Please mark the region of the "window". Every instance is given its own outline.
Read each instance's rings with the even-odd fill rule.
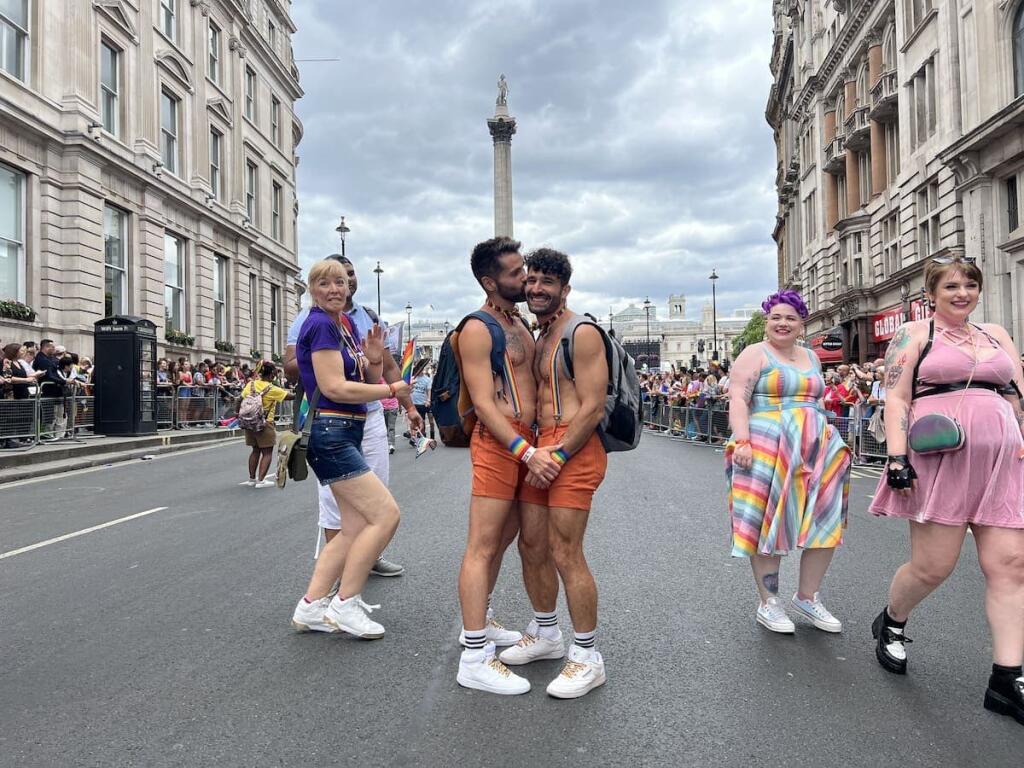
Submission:
[[[271,139],[275,146],[280,147],[281,143],[280,118],[281,103],[276,97],[272,96],[271,103]]]
[[[808,298],[808,307],[812,312],[817,310],[817,269],[814,265],[808,268],[807,275],[806,289]]]
[[[884,132],[886,159],[887,181],[889,185],[895,184],[900,172],[900,149],[899,126],[898,121],[884,124]]]
[[[937,122],[937,104],[935,66],[934,59],[931,59],[912,77],[907,86],[909,99],[911,124],[911,143],[914,148],[919,146],[935,133]]]
[[[809,243],[815,239],[817,235],[817,218],[816,191],[812,191],[804,200],[803,204],[804,230],[805,243]]]
[[[103,40],[101,44],[101,72],[100,83],[101,119],[104,130],[115,136],[119,134],[119,105],[120,83],[121,51]]]
[[[221,195],[221,161],[222,155],[223,135],[215,129],[211,128],[210,135],[210,167],[209,171],[210,191],[214,198],[219,200]]]
[[[891,72],[896,70],[897,62],[896,31],[895,24],[891,24],[886,31],[883,40],[883,47],[882,72]]]
[[[841,220],[846,218],[849,214],[848,208],[847,187],[847,181],[845,175],[836,176],[836,184],[838,208],[838,218]]]
[[[258,296],[258,279],[256,274],[249,273],[249,314],[251,342],[253,349],[258,349],[259,339],[257,320]]]
[[[933,6],[933,0],[905,0],[905,15],[907,23],[907,38],[911,35],[924,20],[932,10]]]
[[[246,168],[245,201],[246,211],[249,221],[252,226],[257,226],[258,172],[257,166],[252,161],[246,161]]]
[[[172,41],[176,40],[176,33],[177,23],[176,16],[177,0],[160,0],[160,6],[159,19],[160,29],[165,36]]]
[[[219,84],[222,82],[221,66],[221,31],[216,24],[211,21],[208,26],[208,75],[213,82]]]
[[[1012,34],[1013,38],[1013,51],[1015,86],[1015,97],[1024,94],[1024,4],[1021,4],[1018,8],[1015,16]]]
[[[272,19],[268,18],[267,25],[267,38],[271,49],[276,51],[276,27]]]
[[[127,229],[128,214],[119,209],[108,205],[104,209],[104,259],[105,263],[104,284],[105,317],[128,313],[127,298]]]
[[[272,182],[272,217],[271,236],[276,240],[283,240],[281,228],[281,215],[280,215],[283,192],[282,187],[276,182]]]
[[[859,187],[859,199],[862,206],[867,204],[870,200],[872,193],[871,156],[869,151],[865,151],[856,153],[858,167]]]
[[[883,261],[882,266],[883,278],[889,278],[902,267],[901,263],[899,241],[900,235],[899,212],[896,211],[881,221],[881,232],[883,252]]]
[[[854,232],[841,241],[842,259],[840,285],[842,290],[849,288],[859,288],[864,286],[863,263],[863,232]]]
[[[246,118],[253,122],[257,121],[257,88],[255,72],[250,68],[246,66],[245,73],[245,100],[244,113]]]
[[[271,289],[270,324],[271,352],[276,354],[280,354],[279,324],[280,287],[272,284]]]
[[[844,95],[841,91],[836,100],[836,135],[840,135],[844,134],[843,125],[846,115],[846,104]]]
[[[1008,234],[1014,232],[1019,226],[1018,186],[1016,176],[1012,176],[1005,181],[1006,188],[1007,204],[1007,230]]]
[[[165,329],[185,331],[185,288],[184,241],[180,238],[169,233],[165,233],[164,241],[165,293]]]
[[[939,191],[937,181],[931,181],[917,192],[918,248],[918,257],[923,258],[931,255],[939,250],[940,244],[939,227],[940,223],[939,200]]]
[[[226,303],[228,268],[228,259],[216,254],[214,258],[213,291],[214,315],[214,336],[217,341],[227,340],[227,324]]]
[[[11,298],[21,301],[25,300],[25,244],[24,240],[25,194],[26,175],[0,164],[0,298]]]
[[[863,107],[869,104],[868,68],[866,63],[862,63],[857,72],[855,84],[855,89],[857,101],[856,107]]]
[[[26,59],[28,48],[28,25],[29,19],[28,0],[4,0],[0,5],[0,67],[11,76],[23,81],[26,77]]]
[[[171,173],[178,174],[178,117],[179,101],[171,93],[161,90],[161,133],[160,137],[161,145],[161,157],[164,167]]]

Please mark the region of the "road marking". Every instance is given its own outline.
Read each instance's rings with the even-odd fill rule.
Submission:
[[[74,538],[99,530],[168,509],[165,507],[158,507],[152,509],[67,534],[3,553],[0,553],[0,560]]]

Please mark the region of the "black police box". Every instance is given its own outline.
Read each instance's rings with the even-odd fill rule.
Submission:
[[[156,433],[156,325],[147,319],[129,316],[111,316],[94,323],[94,383],[95,433],[106,435],[143,435]]]

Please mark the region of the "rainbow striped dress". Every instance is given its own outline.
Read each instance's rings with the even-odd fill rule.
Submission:
[[[761,370],[753,392],[749,425],[753,460],[749,471],[733,464],[734,442],[731,438],[725,449],[727,475],[730,481],[729,505],[732,523],[732,556],[748,557],[754,554],[783,555],[795,548],[831,548],[841,544],[846,523],[851,452],[839,434],[827,421],[819,400],[824,394],[825,384],[817,365],[810,371],[780,362],[765,348],[768,365]]]

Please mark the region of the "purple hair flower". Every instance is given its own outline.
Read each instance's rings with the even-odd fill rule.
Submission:
[[[798,292],[791,290],[783,290],[769,296],[761,305],[763,310],[766,315],[770,313],[773,307],[779,304],[786,304],[795,310],[802,319],[806,319],[810,313],[804,301]]]

